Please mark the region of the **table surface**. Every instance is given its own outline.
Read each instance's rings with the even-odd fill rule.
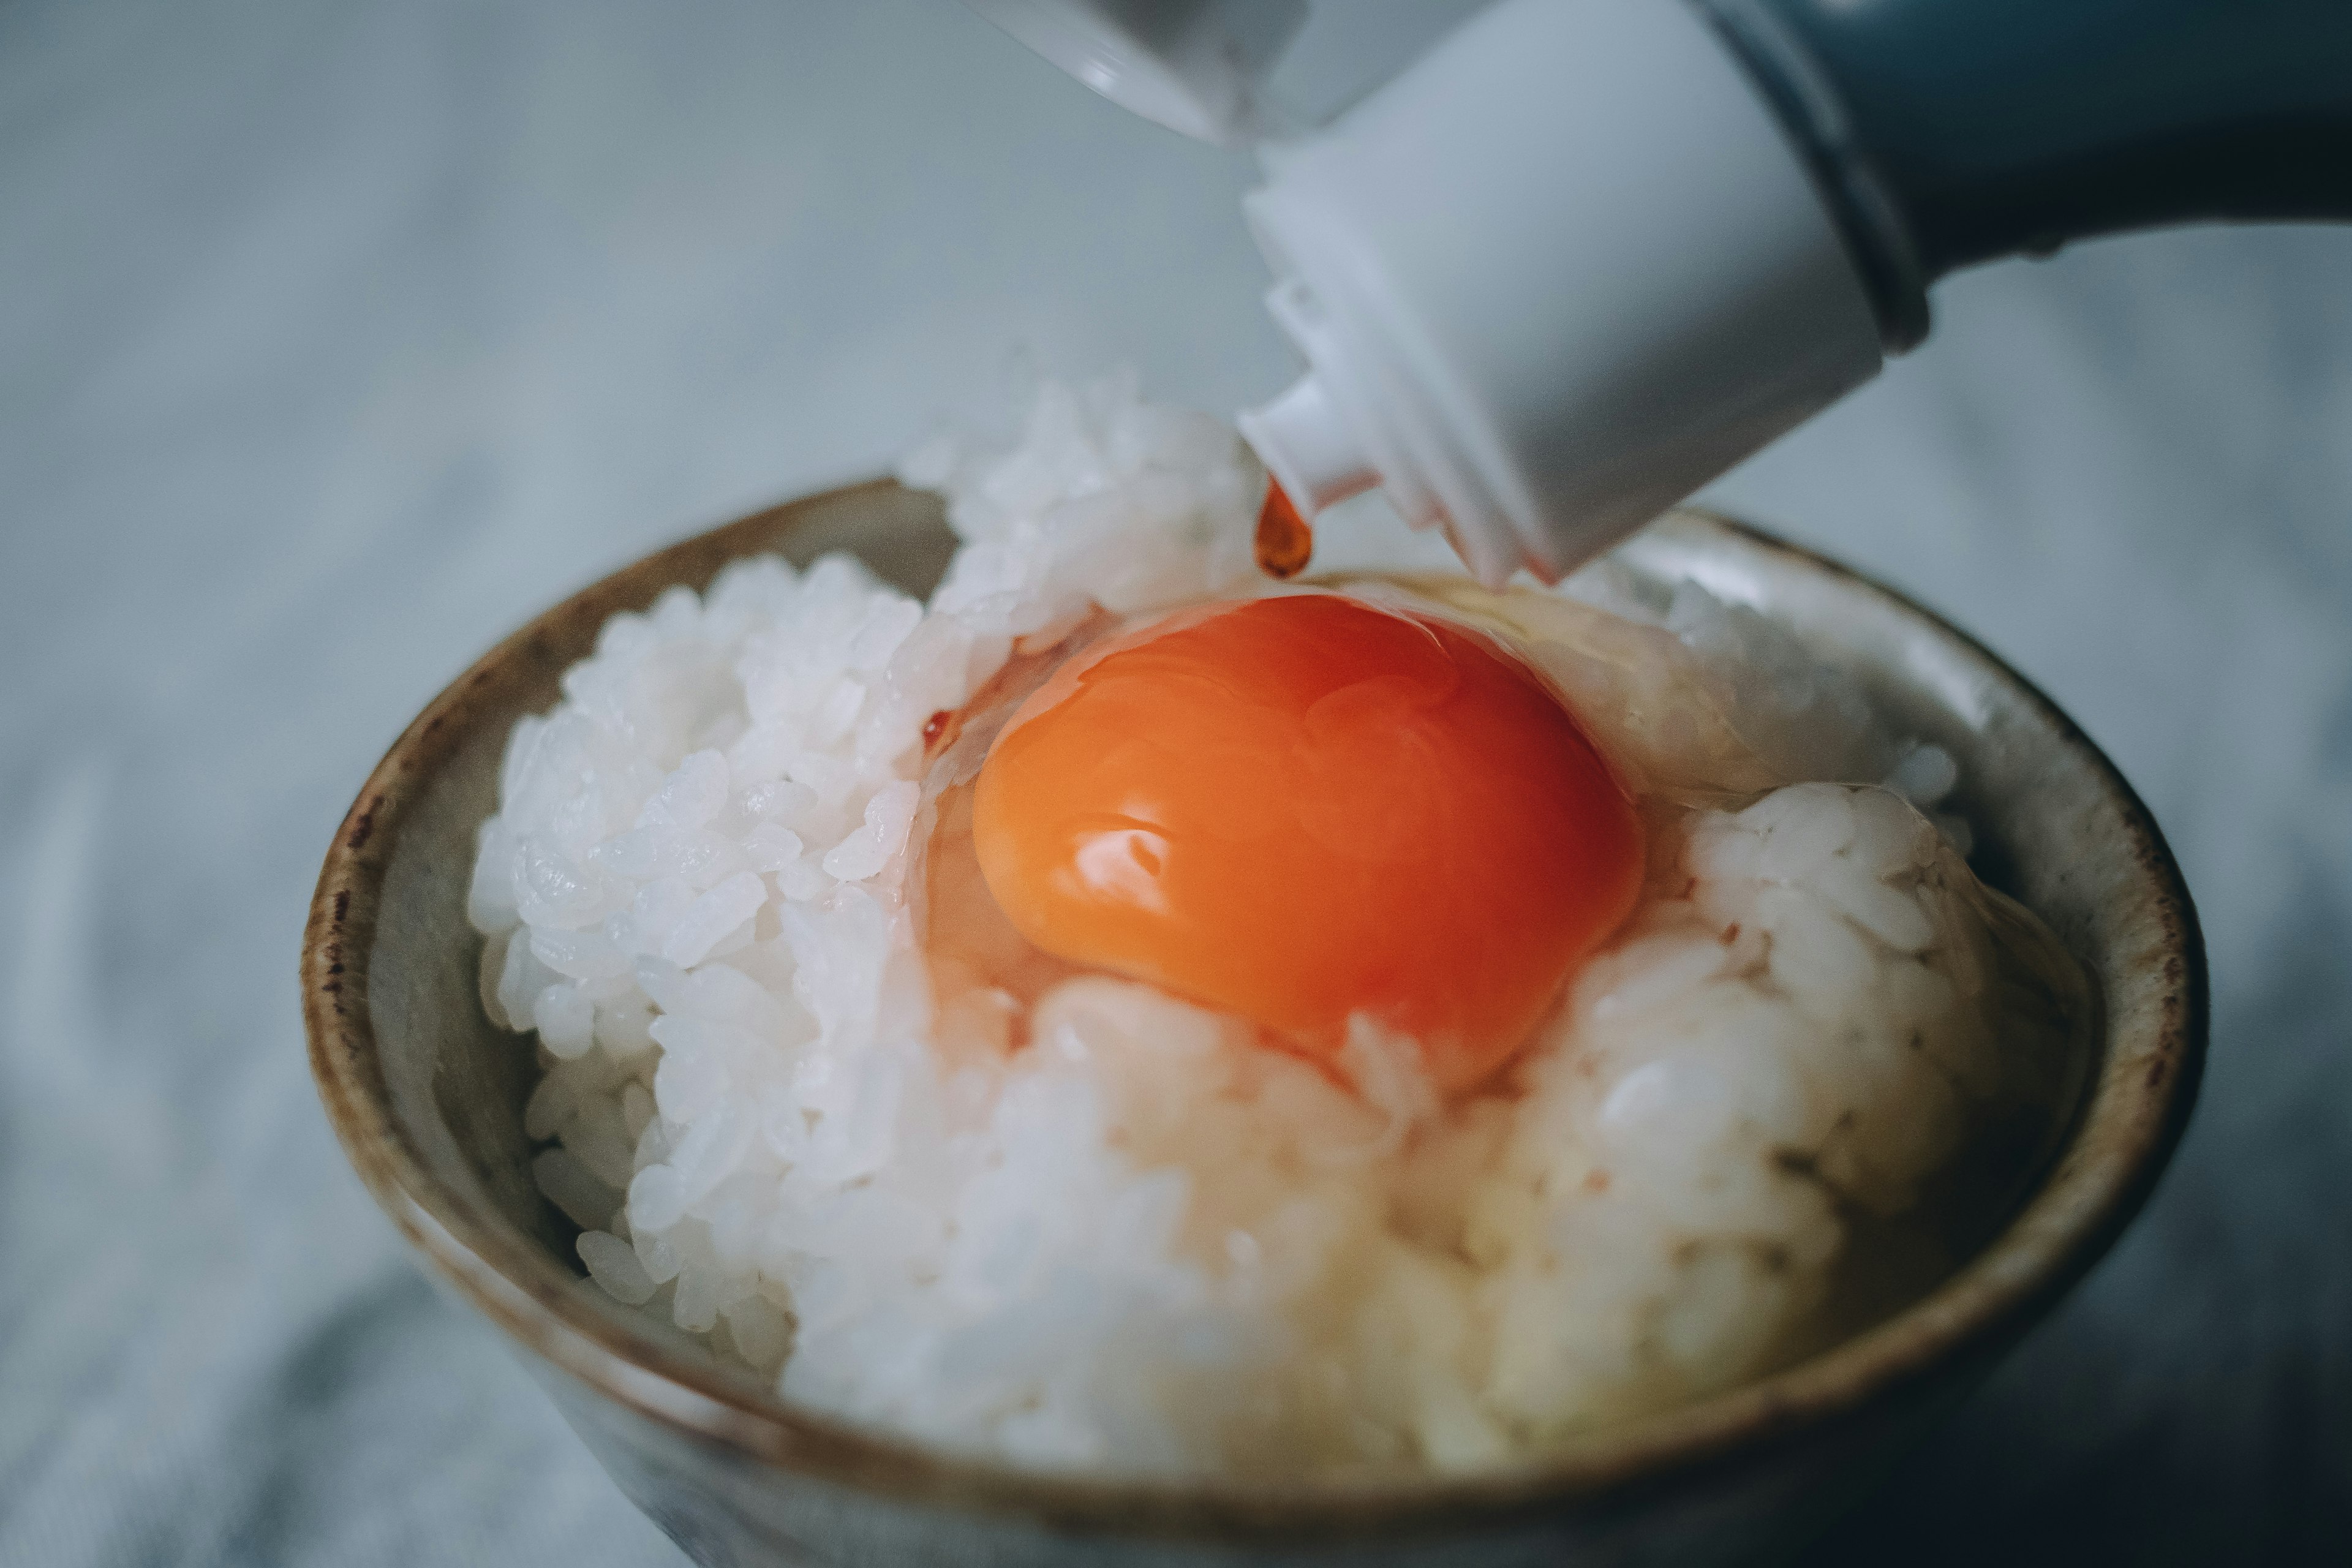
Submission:
[[[1225,410],[1266,395],[1291,366],[1256,303],[1265,279],[1235,214],[1247,164],[1124,119],[943,0],[4,0],[0,13],[0,1563],[671,1564],[676,1553],[614,1490],[488,1329],[435,1295],[344,1166],[312,1099],[297,1017],[294,958],[318,857],[366,770],[413,710],[508,626],[653,544],[768,500],[871,470],[944,421],[989,416],[1023,375],[1135,364],[1156,395]],[[2216,979],[2212,1067],[2193,1131],[2147,1215],[2083,1291],[1822,1551],[1822,1563],[2344,1562],[2352,1529],[2352,231],[2277,229],[2113,241],[1963,278],[1940,291],[1937,335],[1860,396],[1719,485],[1712,498],[1885,575],[1980,634],[2073,711],[2151,802],[2201,902]]]

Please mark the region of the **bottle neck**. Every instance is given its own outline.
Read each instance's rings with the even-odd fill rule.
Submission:
[[[1872,294],[1889,348],[1908,348],[1927,331],[1927,286],[1952,270],[2012,254],[2044,254],[2071,240],[2143,227],[2205,221],[2352,220],[2352,4],[2335,0],[1697,0],[1806,149]]]

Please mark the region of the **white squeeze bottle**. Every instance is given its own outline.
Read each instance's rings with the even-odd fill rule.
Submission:
[[[2352,0],[1498,0],[1326,127],[1270,137],[1260,85],[1306,17],[1305,0],[972,0],[978,8],[1106,95],[1187,135],[1258,145],[1267,180],[1244,208],[1277,279],[1268,304],[1309,365],[1288,391],[1239,417],[1241,429],[1304,516],[1377,485],[1415,527],[1442,527],[1475,575],[1496,584],[1519,566],[1554,581],[1862,383],[1927,332],[1927,287],[1957,268],[2119,229],[2211,219],[2352,218]]]

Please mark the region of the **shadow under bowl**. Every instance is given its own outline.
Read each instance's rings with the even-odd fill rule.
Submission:
[[[1916,1435],[1963,1394],[2084,1274],[2138,1209],[2176,1144],[2192,1103],[2206,1042],[2205,963],[2191,902],[2155,823],[2111,764],[2055,706],[1967,636],[1885,588],[1740,524],[1691,512],[1665,518],[1620,553],[1638,575],[1690,579],[1791,629],[1818,657],[1853,670],[1896,722],[1954,753],[1983,874],[2042,917],[2090,973],[2103,995],[2102,1026],[2074,1121],[2042,1178],[1985,1248],[1921,1300],[1833,1348],[1738,1390],[1592,1434],[1526,1465],[1468,1479],[1126,1482],[1042,1475],[926,1449],[801,1409],[604,1297],[582,1276],[570,1226],[536,1190],[520,1112],[537,1074],[533,1052],[483,1015],[475,980],[481,943],[464,916],[477,826],[494,809],[499,757],[513,721],[556,701],[559,679],[614,612],[643,609],[672,584],[701,588],[730,559],[772,550],[799,563],[845,548],[901,589],[927,594],[952,550],[937,498],[880,481],[794,500],[664,550],[570,598],[493,649],[425,709],[369,778],[327,856],[306,930],[300,975],[312,1068],[329,1116],[354,1169],[442,1281],[506,1331],[572,1426],[625,1492],[698,1562],[1010,1568],[1102,1563],[1165,1568],[1343,1562],[1407,1568],[1772,1561],[1851,1502]]]

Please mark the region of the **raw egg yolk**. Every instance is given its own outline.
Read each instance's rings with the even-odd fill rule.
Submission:
[[[1077,656],[1023,704],[996,742],[975,784],[972,843],[987,886],[1016,929],[1039,949],[1071,962],[1138,978],[1210,1007],[1251,1018],[1310,1054],[1336,1053],[1353,1013],[1420,1040],[1433,1078],[1445,1089],[1475,1085],[1515,1052],[1542,1018],[1571,966],[1625,918],[1642,880],[1643,844],[1632,804],[1572,714],[1534,670],[1473,630],[1332,594],[1264,598],[1183,613]]]

